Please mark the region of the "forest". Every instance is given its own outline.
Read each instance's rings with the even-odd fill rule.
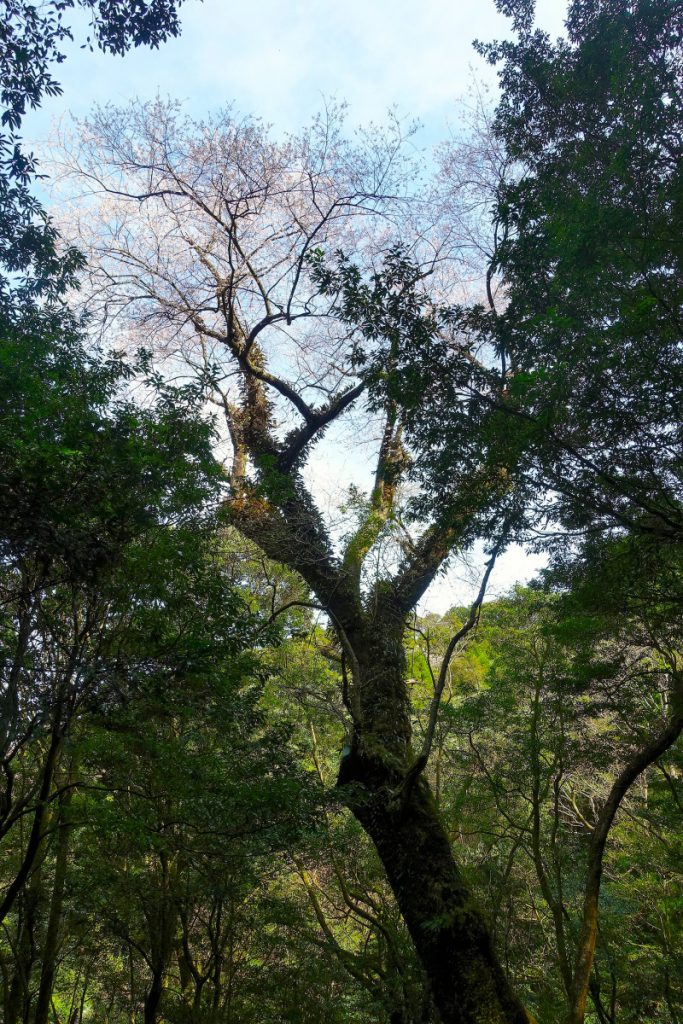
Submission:
[[[458,129],[425,165],[401,117],[349,132],[343,105],[329,102],[305,129],[285,134],[227,105],[195,118],[173,99],[104,105],[61,133],[40,163],[22,137],[27,115],[58,93],[69,41],[122,57],[182,40],[183,15],[197,0],[1,0],[0,46],[0,1017],[14,1024],[683,1024],[683,2],[679,0],[569,0],[562,38],[538,28],[533,0],[494,0],[510,35],[474,44],[499,81],[493,101],[477,91]],[[491,586],[501,558],[515,545],[544,558],[545,568],[503,593]],[[429,611],[429,588],[457,564],[468,568],[472,599]],[[354,479],[332,501],[327,485],[342,453]],[[49,208],[45,182],[63,198]]]

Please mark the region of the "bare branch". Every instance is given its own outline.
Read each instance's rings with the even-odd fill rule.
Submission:
[[[486,565],[479,589],[466,620],[450,640],[443,658],[430,706],[429,716],[421,751],[406,777],[406,789],[410,789],[427,765],[433,742],[441,699],[447,679],[448,671],[452,657],[459,644],[478,624],[482,605],[491,575],[499,554],[507,542],[508,532],[507,524],[503,530],[501,536],[494,546]]]

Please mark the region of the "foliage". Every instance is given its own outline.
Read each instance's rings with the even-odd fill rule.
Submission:
[[[122,55],[130,46],[147,45],[156,47],[164,40],[179,33],[178,8],[183,0],[119,0],[114,4],[99,0],[54,0],[38,5],[22,0],[3,0],[0,10],[0,312],[3,324],[16,322],[31,308],[35,316],[39,297],[57,298],[74,282],[74,276],[82,265],[82,258],[74,248],[58,253],[58,235],[49,217],[31,191],[31,184],[40,176],[34,156],[23,148],[19,132],[27,110],[37,108],[45,97],[59,95],[61,88],[51,69],[65,60],[62,44],[73,37],[64,14],[78,6],[90,12],[93,37],[99,49]]]
[[[503,97],[494,126],[519,166],[518,180],[502,184],[496,209],[504,236],[494,262],[507,287],[507,306],[487,329],[515,365],[514,403],[523,413],[543,422],[547,438],[539,437],[533,449],[546,486],[562,481],[564,497],[559,497],[556,511],[570,526],[617,523],[673,539],[680,531],[681,465],[680,408],[683,382],[677,313],[681,300],[681,44],[683,40],[683,9],[679,3],[574,3],[568,8],[567,40],[552,44],[540,31],[522,30],[516,42],[483,48],[491,60],[499,63]]]
[[[591,838],[615,776],[667,715],[671,668],[663,655],[674,620],[649,616],[650,609],[630,602],[628,584],[609,592],[595,562],[583,588],[566,591],[521,590],[485,606],[480,629],[466,653],[453,664],[449,693],[444,703],[432,761],[434,787],[474,889],[486,905],[503,956],[541,1020],[560,1021],[568,1017],[571,992],[564,984],[573,971]],[[600,923],[587,1020],[675,1020],[683,997],[677,982],[680,960],[680,873],[674,864],[680,853],[680,747],[672,747],[629,789],[609,837],[601,898]],[[424,652],[428,638],[434,659],[439,658],[438,621],[423,621],[415,642]]]
[[[532,5],[517,3],[500,6],[515,17],[517,40],[479,47],[499,71],[502,94],[491,131],[507,155],[490,210],[492,222],[486,305],[451,306],[431,300],[424,274],[404,244],[388,254],[383,269],[366,279],[352,260],[341,254],[330,268],[319,253],[314,266],[322,289],[334,295],[340,316],[359,326],[366,341],[353,352],[355,361],[366,368],[375,399],[391,397],[399,403],[414,453],[413,473],[428,486],[418,510],[443,514],[455,495],[473,492],[533,529],[629,531],[679,542],[681,525],[680,409],[683,398],[679,311],[681,304],[681,48],[683,25],[681,4],[664,3],[571,3],[568,10],[567,37],[554,43],[533,25]],[[498,300],[490,284],[499,278]]]

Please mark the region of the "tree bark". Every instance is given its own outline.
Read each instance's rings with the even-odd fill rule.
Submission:
[[[0,905],[0,924],[4,921],[35,866],[42,848],[45,832],[44,826],[48,816],[48,804],[55,771],[62,743],[62,733],[58,725],[54,725],[52,732],[44,766],[30,833],[23,859],[15,877],[9,886]]]
[[[5,1024],[19,1024],[29,1019],[31,999],[31,980],[36,958],[36,942],[42,897],[42,881],[39,869],[32,877],[29,883],[22,891],[19,898],[19,924],[14,962],[14,972],[7,996],[5,1008]]]
[[[350,750],[341,763],[338,781],[347,804],[376,846],[398,905],[428,979],[443,1024],[529,1024],[531,1018],[512,989],[494,951],[489,930],[459,870],[427,780],[410,772],[416,760],[411,748],[410,706],[406,690],[403,639],[404,615],[387,601],[360,636],[346,631],[355,644],[361,709],[361,717]]]
[[[144,1001],[144,1024],[156,1024],[162,998],[166,974],[173,954],[178,916],[172,889],[173,868],[169,865],[168,856],[162,851],[159,855],[161,870],[161,885],[157,901],[152,900],[146,912],[150,941],[150,963],[152,979]]]
[[[144,1004],[144,1024],[156,1024],[158,1018],[158,1014],[163,988],[163,971],[154,971],[151,983],[146,996]]]

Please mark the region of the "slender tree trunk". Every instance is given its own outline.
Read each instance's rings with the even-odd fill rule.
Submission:
[[[151,984],[146,996],[144,1006],[144,1024],[156,1024],[163,988],[163,971],[154,971]]]
[[[565,908],[562,901],[560,886],[554,893],[545,865],[541,845],[541,814],[543,799],[541,769],[541,744],[539,734],[539,725],[541,710],[541,697],[543,681],[543,671],[541,666],[535,684],[530,727],[531,752],[530,763],[532,783],[531,846],[532,856],[541,891],[553,918],[559,969],[567,999],[571,1002],[573,979],[570,954],[568,950],[565,931]],[[557,806],[555,822],[557,823]]]
[[[88,963],[85,975],[78,1010],[78,1024],[83,1024],[85,1006],[87,993],[91,977],[91,973],[95,962],[92,960]]]
[[[677,678],[672,700],[672,709],[669,720],[663,729],[644,747],[629,760],[614,782],[591,837],[585,886],[583,914],[577,951],[572,1004],[569,1019],[570,1024],[583,1024],[597,938],[598,912],[605,846],[612,823],[624,796],[637,777],[667,751],[677,739],[683,729],[683,680]]]
[[[70,827],[66,818],[73,791],[69,789],[63,794],[60,805],[53,888],[50,908],[42,955],[41,976],[35,1014],[34,1024],[48,1024],[52,993],[54,984],[57,954],[59,946],[59,933],[61,925],[70,836]]]
[[[4,921],[13,906],[17,896],[25,884],[37,862],[42,848],[45,831],[44,827],[48,817],[48,804],[62,739],[60,729],[56,725],[52,732],[44,766],[30,833],[22,862],[0,905],[0,924]]]
[[[16,948],[14,970],[5,1009],[5,1024],[19,1024],[29,1019],[31,996],[30,984],[36,957],[36,938],[42,894],[40,872],[36,872],[31,879],[30,883],[23,891],[20,898],[19,925]]]
[[[171,879],[173,872],[166,856],[162,851],[159,856],[162,872],[162,885],[157,904],[150,907],[147,916],[150,938],[152,978],[144,1003],[144,1024],[156,1024],[162,996],[165,976],[172,958],[175,944],[175,934],[178,917],[171,890]]]
[[[136,1012],[136,1002],[135,977],[133,951],[132,946],[129,946],[128,953],[129,996],[128,1014],[129,1020],[129,1024],[135,1024]]]

